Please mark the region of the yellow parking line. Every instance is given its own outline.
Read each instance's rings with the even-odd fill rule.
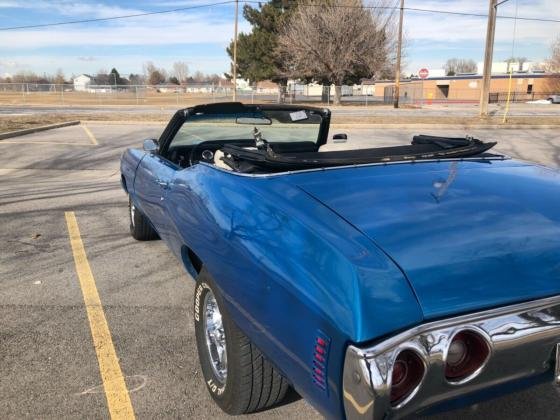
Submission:
[[[83,125],[81,125],[81,126],[89,138],[92,144],[94,145],[98,145],[98,143],[95,137],[91,131],[87,126]]]
[[[82,291],[94,345],[110,414],[112,419],[122,419],[129,420],[135,418],[130,398],[118,360],[109,329],[90,266],[87,258],[74,212],[65,212],[66,220],[77,273]]]

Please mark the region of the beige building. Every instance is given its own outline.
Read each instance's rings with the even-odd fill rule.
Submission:
[[[429,101],[436,102],[463,102],[467,103],[479,101],[481,92],[482,76],[478,75],[466,75],[435,78],[405,80],[401,82],[400,95],[403,101],[413,103]],[[505,101],[511,86],[511,101],[527,101],[545,99],[552,94],[560,94],[560,74],[530,73],[514,73],[510,79],[510,75],[493,75],[491,80],[490,97],[491,102]],[[393,97],[395,81],[376,81],[375,96],[379,99],[383,98],[388,99]]]

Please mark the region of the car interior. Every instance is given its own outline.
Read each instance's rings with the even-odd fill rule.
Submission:
[[[227,170],[242,173],[269,173],[325,167],[409,161],[474,157],[485,158],[503,158],[486,152],[497,143],[485,142],[469,137],[452,138],[421,135],[415,136],[409,145],[348,150],[326,150],[331,111],[316,108],[278,105],[245,105],[238,103],[221,103],[190,108],[178,112],[160,138],[160,155],[177,165],[184,168],[203,162]],[[333,136],[332,142],[343,142],[348,139],[344,133]]]

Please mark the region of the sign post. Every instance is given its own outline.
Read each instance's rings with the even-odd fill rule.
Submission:
[[[424,81],[428,76],[429,78],[429,71],[427,68],[423,68],[419,70],[418,74],[421,80],[422,80],[421,91],[421,106],[423,106],[424,102]]]

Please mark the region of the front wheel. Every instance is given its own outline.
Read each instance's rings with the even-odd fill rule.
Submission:
[[[226,309],[222,299],[211,277],[203,267],[197,279],[194,300],[195,329],[199,359],[203,376],[210,394],[223,411],[231,415],[250,413],[274,406],[283,400],[288,389],[288,382],[271,364],[260,351],[235,324]]]

